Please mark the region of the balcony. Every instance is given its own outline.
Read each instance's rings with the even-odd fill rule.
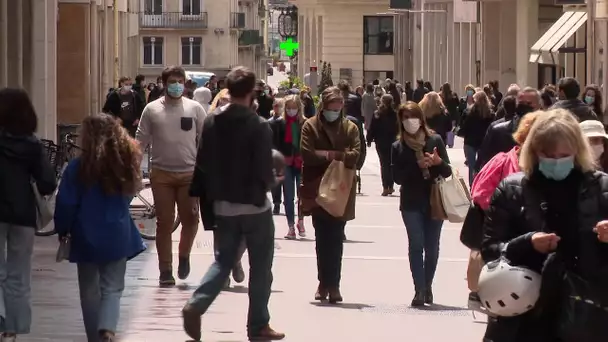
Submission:
[[[262,44],[263,42],[263,38],[260,34],[260,30],[243,30],[239,38],[239,46],[242,47]]]
[[[208,26],[208,18],[206,12],[201,12],[197,14],[185,14],[181,12],[164,12],[156,14],[154,13],[143,13],[139,13],[139,20],[140,28],[145,29],[152,29],[156,28],[163,29],[206,29]]]
[[[245,13],[232,12],[231,15],[230,28],[235,29],[244,29],[245,27]]]

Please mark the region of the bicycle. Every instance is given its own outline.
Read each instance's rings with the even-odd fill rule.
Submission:
[[[155,205],[146,199],[142,191],[151,189],[150,179],[143,179],[142,182],[143,187],[135,195],[130,205],[129,210],[132,218],[142,237],[147,240],[155,240],[156,236],[156,216]],[[63,137],[59,146],[52,141],[48,140],[41,140],[46,151],[47,155],[57,174],[57,180],[59,184],[66,167],[71,160],[76,157],[76,151],[80,149],[72,140],[78,135],[69,133]],[[36,236],[51,236],[57,234],[53,220],[49,224],[36,232]],[[177,216],[171,232],[175,232],[180,224],[179,216]],[[141,202],[141,204],[137,203],[132,202]]]

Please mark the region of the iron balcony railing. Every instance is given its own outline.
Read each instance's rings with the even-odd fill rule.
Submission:
[[[231,14],[231,18],[230,27],[232,28],[241,29],[245,28],[245,13],[232,12]]]
[[[204,29],[208,27],[208,16],[206,12],[202,12],[191,14],[180,12],[172,12],[150,13],[141,12],[139,15],[140,28],[161,28],[184,29]]]
[[[263,38],[260,34],[260,30],[243,30],[239,38],[239,46],[248,46],[262,44],[263,42]]]

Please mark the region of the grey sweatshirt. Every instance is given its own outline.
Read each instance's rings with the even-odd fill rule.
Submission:
[[[197,149],[197,139],[201,133],[206,113],[202,106],[197,102],[184,97],[177,104],[169,103],[164,96],[146,105],[143,111],[136,134],[136,138],[144,146],[151,145],[151,167],[170,172],[192,172],[195,168]]]

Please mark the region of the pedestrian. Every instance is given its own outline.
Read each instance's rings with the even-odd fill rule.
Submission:
[[[584,102],[579,99],[581,91],[579,82],[575,78],[569,77],[564,77],[558,81],[558,92],[559,100],[550,108],[555,109],[561,108],[569,110],[574,115],[575,115],[580,122],[587,120],[599,120],[597,113]]]
[[[319,284],[315,296],[315,300],[327,300],[329,295],[329,303],[337,303],[343,300],[340,289],[344,234],[344,229],[347,221],[353,220],[355,215],[355,192],[354,179],[344,179],[343,181],[352,183],[344,215],[340,217],[334,217],[317,204],[316,199],[322,177],[333,160],[343,161],[346,168],[355,169],[361,152],[361,146],[358,129],[354,123],[343,116],[344,102],[344,93],[336,87],[329,87],[323,91],[317,115],[307,120],[302,127],[301,150],[303,160],[302,177],[302,185],[300,193],[300,207],[304,214],[312,216],[312,223],[315,230],[315,238],[317,261],[317,268]]]
[[[424,84],[426,83],[421,79],[416,80],[417,85],[416,88],[413,92],[413,102],[418,103],[423,99],[424,95],[430,91],[429,89],[425,88]]]
[[[583,93],[583,100],[595,113],[597,115],[600,122],[604,123],[602,91],[600,89],[597,85],[591,84],[586,87]]]
[[[179,261],[178,274],[179,279],[186,279],[190,272],[190,254],[198,227],[198,209],[196,200],[190,197],[188,193],[196,161],[197,140],[202,131],[203,121],[206,115],[205,111],[199,103],[184,97],[186,77],[184,68],[171,66],[164,69],[161,80],[167,87],[165,96],[147,105],[143,112],[136,136],[142,147],[153,146],[151,150],[151,185],[157,216],[156,244],[160,271],[159,282],[162,287],[176,285],[172,269],[172,231],[176,206],[182,224],[178,257]]]
[[[364,122],[365,132],[369,131],[371,122],[375,112],[377,109],[375,97],[374,92],[374,88],[372,84],[368,83],[366,86],[366,90],[362,97],[362,111]]]
[[[271,292],[275,232],[270,203],[266,195],[277,182],[273,168],[272,145],[272,133],[268,122],[253,112],[250,107],[255,95],[256,75],[246,67],[236,67],[226,77],[231,103],[206,119],[197,158],[197,169],[204,170],[200,175],[201,193],[206,202],[213,203],[211,212],[217,225],[218,243],[216,259],[206,272],[199,286],[182,310],[184,327],[187,334],[196,341],[201,340],[201,317],[209,308],[219,293],[237,258],[239,244],[245,238],[249,255],[250,269],[249,294],[250,304],[247,322],[248,339],[253,341],[281,340],[286,334],[278,333],[269,326],[268,302]]]
[[[263,81],[259,80],[256,84],[256,96],[255,100],[257,100],[258,105],[258,109],[257,111],[258,115],[266,119],[270,118],[270,113],[274,100],[271,95],[270,91],[266,85]]]
[[[456,126],[460,119],[460,115],[459,108],[460,102],[457,94],[452,91],[450,84],[446,82],[442,86],[440,92],[440,96],[445,106],[451,121],[452,121],[452,127]],[[454,138],[450,131],[448,134],[448,138],[445,144],[449,146],[448,147],[452,148],[454,143]]]
[[[452,175],[449,158],[442,140],[440,136],[431,132],[426,123],[425,117],[420,106],[412,102],[407,102],[397,113],[399,124],[400,139],[393,144],[391,154],[393,176],[396,183],[401,186],[399,207],[406,230],[409,244],[408,248],[409,262],[415,289],[415,294],[411,303],[412,307],[419,307],[434,302],[432,287],[439,256],[440,237],[443,220],[432,215],[436,202],[431,203],[431,193],[435,180],[439,177],[447,178]]]
[[[273,131],[273,148],[280,151],[280,142],[284,140],[280,138],[285,134],[281,134],[279,130],[284,124],[284,122],[281,126],[280,122],[284,121],[283,117],[285,98],[275,98],[273,105],[273,109],[271,112],[271,118],[268,120]],[[272,189],[271,193],[273,205],[273,215],[280,215],[280,208],[283,203],[282,199],[283,195],[283,182],[280,182]]]
[[[401,93],[397,88],[397,87],[396,83],[392,82],[388,84],[388,91],[386,92],[392,96],[393,100],[393,104],[395,111],[401,104]]]
[[[230,103],[230,96],[227,89],[222,89],[213,99],[209,108],[208,114],[214,113],[216,109],[221,107],[229,103]]]
[[[31,325],[31,264],[37,220],[36,200],[32,187],[34,181],[37,191],[44,196],[50,195],[55,191],[57,183],[55,171],[40,140],[35,136],[38,124],[36,112],[27,93],[23,89],[5,88],[0,91],[0,204],[0,267],[0,300],[1,304],[0,323],[1,341],[14,342],[18,335],[29,334]]]
[[[452,128],[452,122],[448,112],[439,94],[433,91],[429,91],[420,102],[419,105],[425,116],[426,124],[441,137],[445,144],[447,140],[447,134]]]
[[[310,94],[310,88],[305,86],[301,91],[300,94],[300,99],[304,105],[304,114],[305,118],[309,118],[315,115],[316,111],[314,101]]]
[[[588,120],[580,123],[581,129],[589,141],[591,150],[599,170],[605,172],[608,170],[608,147],[608,136],[605,131],[604,125],[593,120]]]
[[[195,88],[193,95],[193,99],[198,102],[202,106],[206,113],[210,112],[209,111],[210,104],[213,99],[212,98],[212,93],[210,89],[206,87],[200,87],[196,89]]]
[[[148,99],[147,103],[153,102],[162,96],[163,96],[164,90],[164,86],[162,82],[162,78],[158,77],[156,81],[156,87],[152,90],[151,90],[149,96],[148,94]]]
[[[85,118],[82,124],[80,136],[81,155],[69,163],[63,174],[56,202],[55,215],[55,225],[60,239],[70,238],[69,261],[77,264],[78,282],[83,319],[87,337],[89,342],[114,342],[119,320],[120,302],[125,285],[126,262],[144,251],[146,247],[129,213],[130,202],[141,186],[140,164],[142,153],[137,142],[108,114],[95,114]]]
[[[145,91],[146,87],[145,80],[145,76],[141,74],[138,74],[135,78],[135,80],[133,84],[132,89],[136,94],[138,94],[142,103],[146,103],[146,95]]]
[[[380,196],[388,196],[394,194],[394,185],[391,167],[391,146],[397,139],[398,132],[397,119],[397,115],[394,107],[392,95],[387,94],[382,96],[381,105],[373,116],[370,128],[367,134],[367,146],[371,148],[371,143],[374,142],[380,162],[381,176],[383,190]]]
[[[400,101],[404,104],[408,101],[413,101],[413,97],[414,91],[412,88],[412,86],[411,81],[406,81],[405,83],[404,90],[404,94],[402,97],[402,101]]]
[[[485,92],[478,92],[473,96],[474,100],[474,104],[469,111],[469,114],[463,119],[459,133],[464,139],[464,152],[466,161],[469,171],[469,187],[473,184],[477,154],[481,146],[487,130],[490,125],[494,120],[494,115],[490,101]]]
[[[359,120],[362,118],[362,99],[358,96],[353,93],[350,86],[349,81],[343,80],[339,82],[338,86],[344,98],[344,104],[345,116],[352,116]]]
[[[303,237],[307,236],[304,224],[304,217],[298,207],[298,219],[296,223],[294,200],[299,202],[299,188],[301,176],[302,162],[302,158],[300,154],[300,141],[302,125],[306,120],[303,114],[303,106],[298,95],[288,95],[283,102],[281,115],[270,123],[274,134],[273,142],[274,148],[285,156],[285,167],[284,178],[282,185],[284,200],[285,213],[288,225],[288,231],[284,239],[296,240],[296,229],[299,236]]]
[[[132,137],[134,137],[138,126],[145,103],[141,96],[132,89],[133,83],[132,79],[128,77],[121,77],[119,81],[119,88],[111,92],[107,98],[102,110],[105,113],[115,116]]]

